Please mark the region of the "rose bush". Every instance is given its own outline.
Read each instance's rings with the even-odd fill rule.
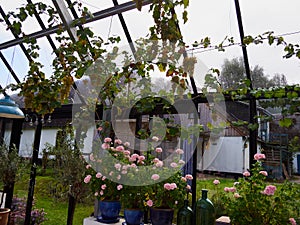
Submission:
[[[186,181],[193,179],[191,175],[182,176],[181,168],[185,163],[181,159],[184,152],[182,149],[177,149],[173,152],[168,154],[166,159],[161,158],[164,150],[158,146],[158,138],[153,136],[152,142],[148,143],[146,150],[137,152],[130,148],[130,143],[118,139],[104,138],[104,140],[90,155],[90,164],[87,165],[87,173],[84,179],[85,183],[90,185],[93,194],[100,200],[113,200],[120,199],[124,208],[136,208],[143,209],[146,207],[161,207],[176,208],[182,205],[185,198],[190,188]]]
[[[268,175],[267,171],[263,170],[262,162],[265,158],[264,154],[259,153],[255,154],[254,159],[257,160],[252,169],[243,173],[243,178],[241,178],[230,187],[225,187],[223,192],[217,192],[218,197],[214,196],[213,199],[221,199],[224,209],[224,213],[230,216],[231,224],[236,225],[271,225],[296,224],[296,220],[293,218],[299,218],[299,211],[300,205],[299,201],[300,197],[299,185],[287,181],[282,184],[278,184],[274,185],[266,182],[267,175]],[[214,181],[215,186],[220,182]]]

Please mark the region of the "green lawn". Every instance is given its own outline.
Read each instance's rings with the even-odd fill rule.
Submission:
[[[197,180],[197,198],[198,200],[201,196],[201,190],[204,189],[208,189],[208,198],[212,198],[210,197],[215,193],[216,189],[216,187],[213,183],[214,180],[217,179],[221,182],[220,183],[218,186],[219,191],[221,189],[222,189],[227,186],[228,187],[232,187],[233,183],[234,183],[234,179],[224,178],[215,178],[212,177],[208,178],[201,178]]]
[[[47,221],[44,222],[43,225],[63,225],[67,223],[68,205],[68,201],[58,200],[52,197],[47,193],[49,189],[48,186],[53,182],[54,178],[47,176],[37,176],[36,181],[34,199],[34,207],[39,209],[43,208],[47,214]],[[73,225],[83,225],[83,219],[89,216],[93,211],[93,202],[92,199],[90,203],[77,203],[73,221]],[[24,177],[23,181],[16,182],[14,194],[18,197],[27,197],[28,191],[28,181]]]

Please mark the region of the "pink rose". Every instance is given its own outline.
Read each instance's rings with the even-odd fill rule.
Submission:
[[[101,196],[105,193],[103,191],[102,189],[99,193]]]
[[[87,166],[86,164],[86,169],[88,169],[92,167],[89,163]]]
[[[146,202],[147,206],[152,207],[153,205],[153,201],[150,199]]]
[[[120,163],[117,163],[113,166],[117,169],[116,170],[120,171],[120,170],[122,166]]]
[[[173,162],[169,165],[173,168],[174,168],[178,167],[177,163]]]
[[[153,174],[151,177],[151,179],[155,181],[159,179],[161,177],[157,174]]]
[[[101,145],[102,149],[109,149],[110,147],[111,146],[107,143],[104,143]]]
[[[117,144],[121,145],[122,144],[122,140],[118,139],[115,139],[114,143],[115,142]]]
[[[138,154],[134,153],[134,155],[133,153],[131,157],[136,159],[140,156]]]
[[[132,168],[137,168],[137,165],[134,163],[133,163],[129,166]]]
[[[246,171],[243,173],[243,176],[248,177],[251,175],[250,172]]]
[[[155,164],[157,168],[158,167],[163,167],[163,161],[160,161]]]
[[[101,178],[102,176],[102,175],[99,171],[96,175],[96,178]]]
[[[171,186],[170,183],[166,183],[165,182],[164,187],[166,190],[171,190]]]
[[[191,186],[189,184],[188,186],[187,184],[186,189],[191,190]]]
[[[117,190],[121,190],[123,187],[121,184],[117,186]]]
[[[158,153],[161,153],[163,151],[162,148],[159,147],[154,150]]]
[[[224,190],[226,192],[231,192],[229,190],[231,189],[229,187],[225,187]]]
[[[101,184],[101,189],[104,190],[105,190],[107,186],[105,185],[107,184],[103,184],[102,186]]]
[[[143,156],[139,156],[138,159],[138,161],[144,161],[145,160],[145,156],[141,155]]]
[[[185,177],[181,177],[181,180],[185,182],[187,182],[187,179]]]
[[[185,152],[181,149],[176,149],[175,153],[176,151],[176,153],[181,155],[182,154]]]
[[[93,153],[91,153],[89,157],[91,161],[95,161],[95,159]]]
[[[264,176],[268,176],[268,175],[267,171],[260,171],[259,173],[263,175]]]
[[[92,177],[91,175],[87,175],[84,179],[84,183],[87,183],[85,184],[89,183]]]
[[[274,195],[274,194],[276,190],[276,186],[270,185],[268,185],[268,187],[267,185],[262,193],[266,195],[270,195],[268,196],[273,195]]]
[[[183,160],[179,160],[179,162],[177,163],[181,164],[185,164],[185,161]]]
[[[213,184],[217,185],[220,184],[220,181],[216,179],[213,181]]]
[[[95,191],[94,196],[98,196],[99,194],[100,193],[96,192]]]
[[[105,144],[106,143],[109,143],[113,140],[111,138],[107,137],[104,139]]]
[[[293,225],[297,225],[296,220],[293,218],[289,218],[289,222]]]
[[[155,163],[159,162],[160,160],[158,158],[154,158],[153,161]]]
[[[116,151],[122,152],[123,150],[124,152],[124,146],[121,145],[116,147]]]
[[[123,150],[124,155],[125,155],[129,156],[131,152],[129,150],[125,150],[124,152]],[[129,158],[130,160],[130,157]]]
[[[156,136],[153,136],[152,139],[154,142],[158,142],[159,140],[160,139]]]
[[[170,186],[171,190],[173,190],[177,188],[177,187],[176,183],[171,183]]]
[[[188,180],[193,180],[193,176],[190,174],[188,174],[184,177]]]
[[[265,154],[257,153],[254,155],[254,159],[258,161],[262,159],[265,159]]]
[[[125,142],[124,145],[125,147],[129,147],[130,145],[130,143],[129,142]]]
[[[139,155],[135,153],[131,155],[130,160],[132,162],[139,158]]]
[[[235,192],[236,190],[236,188],[235,187],[232,187],[228,188],[228,191],[231,192]]]
[[[241,197],[238,193],[234,193],[234,198],[238,198]]]

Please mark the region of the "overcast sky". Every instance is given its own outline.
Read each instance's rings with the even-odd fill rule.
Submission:
[[[198,41],[207,36],[211,38],[212,43],[218,44],[227,36],[233,36],[236,41],[240,41],[236,16],[234,0],[190,0],[189,17],[187,24],[181,26],[185,42],[188,44]],[[251,35],[255,36],[267,31],[274,31],[276,35],[298,32],[300,31],[300,0],[240,0],[245,35]],[[275,73],[284,74],[290,84],[299,84],[300,66],[300,60],[295,58],[289,59],[283,59],[284,52],[281,47],[271,47],[267,45],[249,46],[248,48],[249,62],[252,67],[258,65],[264,68],[266,74],[272,77]],[[203,79],[204,74],[208,68],[220,68],[226,58],[230,59],[242,56],[242,51],[240,47],[236,46],[225,49],[225,54],[214,50],[205,52],[196,50],[192,53],[198,58],[199,80]],[[152,23],[152,19],[148,11],[148,7],[144,7],[141,13],[136,10],[124,13],[124,16],[131,34],[134,40],[140,37],[145,37],[148,33],[148,28]],[[28,68],[26,60],[19,47],[1,50],[13,67],[18,76],[23,77],[27,72]],[[109,35],[119,35],[125,40],[117,15],[112,18],[108,18],[93,24],[99,31],[104,38]],[[112,6],[111,0],[85,0],[81,2],[95,12]],[[41,59],[46,65],[46,71],[50,71],[52,58],[51,49],[45,40],[38,41],[44,48],[41,52]],[[27,1],[22,0],[14,1],[0,0],[0,4],[6,12],[14,9]],[[13,81],[4,65],[0,62],[1,81],[2,87]],[[0,43],[13,39],[11,34],[1,25]],[[285,40],[292,43],[300,43],[300,33],[285,36]],[[35,27],[28,23],[26,27],[28,33],[32,32],[40,27]],[[119,4],[127,1],[119,0]]]

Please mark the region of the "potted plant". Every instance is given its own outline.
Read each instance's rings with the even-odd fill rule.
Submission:
[[[99,143],[95,141],[94,149],[97,148],[90,155],[90,164],[86,165],[86,175],[83,182],[89,185],[93,194],[98,200],[99,203],[98,206],[100,213],[96,215],[98,221],[102,222],[106,222],[110,223],[119,221],[119,215],[121,207],[120,199],[122,187],[124,186],[120,183],[116,182],[119,176],[116,172],[117,170],[115,166],[111,163],[110,154],[113,149],[111,146],[112,139],[108,137],[104,139],[104,143],[100,146],[96,144]],[[102,148],[101,152],[97,150]]]
[[[10,148],[2,139],[2,143],[0,145],[0,177],[4,192],[2,193],[0,201],[0,205],[1,207],[4,203],[4,195],[6,192],[14,187],[14,183],[16,179],[18,170],[21,163],[21,158],[19,157],[17,149],[14,147]],[[9,214],[11,210],[8,208],[3,207],[5,208],[0,208],[0,225],[6,225],[8,221]]]
[[[187,180],[191,180],[193,179],[192,175],[182,176],[182,171],[178,170],[172,174],[169,178],[160,180],[161,178],[157,179],[158,183],[151,185],[151,191],[149,192],[148,199],[147,203],[150,208],[150,215],[151,221],[153,225],[171,225],[173,220],[174,211],[175,211],[182,207],[190,189],[190,187],[187,183]],[[154,178],[159,174],[153,174],[152,177]]]
[[[164,160],[160,157],[163,153],[163,149],[157,146],[158,138],[153,136],[152,141],[148,143],[148,147],[144,151],[140,151],[139,154],[130,149],[130,143],[121,141],[120,139],[115,139],[113,143],[112,138],[104,138],[103,142],[94,149],[90,156],[90,163],[87,167],[87,173],[84,182],[90,185],[92,192],[99,200],[104,201],[121,200],[124,208],[128,208],[141,210],[148,208],[166,207],[172,211],[182,206],[183,202],[190,187],[186,184],[188,179],[192,179],[191,174],[183,177],[180,169],[185,162],[180,158],[184,151],[180,149],[176,150]]]
[[[123,188],[121,198],[122,206],[124,209],[124,216],[126,223],[126,224],[133,225],[139,225],[143,223],[144,215],[144,214],[147,210],[146,199],[147,194],[149,189],[148,186],[139,186],[123,185]]]

